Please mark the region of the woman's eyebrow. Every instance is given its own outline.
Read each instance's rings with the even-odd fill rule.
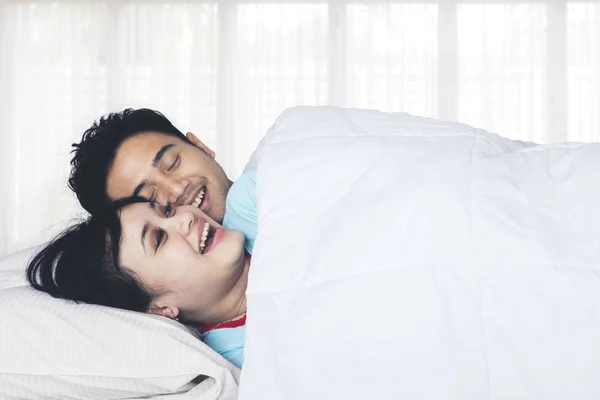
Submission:
[[[149,229],[149,224],[147,221],[144,225],[144,226],[141,233],[141,244],[145,252],[147,253],[147,251],[145,247],[145,245],[147,233]]]

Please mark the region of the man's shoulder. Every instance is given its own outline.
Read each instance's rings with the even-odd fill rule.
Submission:
[[[228,193],[226,201],[228,207],[233,207],[249,205],[255,205],[255,199],[256,173],[256,167],[252,167],[244,172],[232,185]]]

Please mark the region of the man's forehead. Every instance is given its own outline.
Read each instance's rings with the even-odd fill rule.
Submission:
[[[132,196],[136,190],[139,195],[140,189],[144,186],[146,181],[160,160],[171,148],[175,147],[184,142],[182,139],[176,136],[154,131],[144,131],[133,136],[124,141],[118,149],[109,172],[107,184],[108,197],[117,198]]]
[[[148,168],[156,166],[157,162],[166,152],[180,143],[179,139],[171,135],[152,133],[137,135],[126,140],[119,148],[117,152],[111,169],[119,169],[116,174],[121,175],[126,172],[134,176],[144,171]]]
[[[140,184],[145,178],[151,168],[151,164],[157,150],[161,145],[157,142],[146,141],[138,142],[128,140],[121,145],[110,168],[107,178],[107,187],[108,193],[111,198],[118,198],[130,196],[134,187]]]
[[[176,136],[154,131],[144,131],[133,136],[125,140],[118,149],[117,153],[128,153],[124,156],[129,156],[137,154],[141,154],[142,151],[150,151],[154,150],[156,151],[163,145],[167,143],[179,144],[184,142],[182,139]]]

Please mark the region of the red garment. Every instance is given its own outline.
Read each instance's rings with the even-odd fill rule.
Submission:
[[[201,331],[202,334],[215,329],[228,328],[234,328],[239,327],[245,325],[246,321],[246,314],[244,314],[244,316],[238,319],[230,321],[214,324],[206,324],[202,326]]]

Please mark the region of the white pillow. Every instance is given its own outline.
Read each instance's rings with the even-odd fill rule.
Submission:
[[[27,286],[24,272],[28,261],[40,247],[35,247],[0,259],[0,388],[0,399],[5,400],[52,400],[94,400],[150,398],[187,399],[236,399],[239,377],[239,370],[209,348],[181,324],[160,317],[94,305],[80,304],[54,298]]]
[[[13,287],[25,286],[29,286],[26,278],[25,271],[27,264],[40,249],[46,244],[42,245],[34,246],[6,256],[0,259],[0,290]]]

